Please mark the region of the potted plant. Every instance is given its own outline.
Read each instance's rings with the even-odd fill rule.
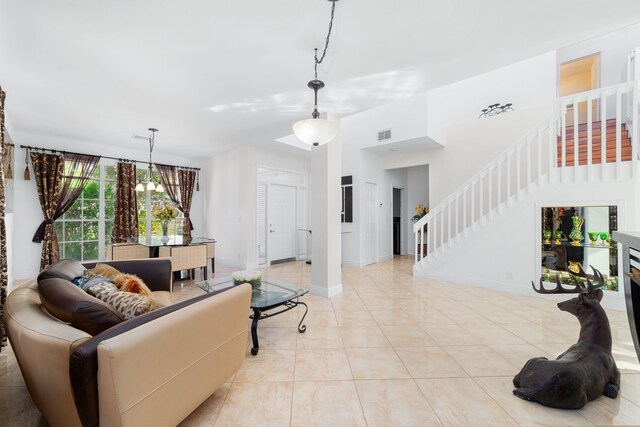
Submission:
[[[160,220],[161,225],[162,229],[162,233],[161,242],[165,245],[169,242],[168,232],[168,226],[169,222],[177,217],[179,213],[179,211],[175,204],[171,203],[163,203],[163,204],[152,205],[151,213],[153,217]]]
[[[411,219],[414,223],[418,221],[426,215],[429,211],[429,210],[428,206],[425,206],[421,204],[418,204],[415,209],[416,214]]]

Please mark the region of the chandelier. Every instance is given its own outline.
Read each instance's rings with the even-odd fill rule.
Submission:
[[[326,55],[332,30],[336,0],[327,0],[332,3],[329,27],[323,52],[320,58],[318,58],[318,49],[315,47],[314,62],[314,80],[308,81],[308,87],[314,91],[314,102],[312,118],[299,121],[293,125],[293,131],[296,137],[302,142],[316,146],[325,144],[335,138],[338,132],[339,128],[337,123],[321,118],[318,109],[318,91],[325,86],[324,82],[318,79],[318,65],[322,63]]]
[[[159,130],[155,128],[149,128],[151,135],[148,137],[137,137],[148,140],[150,148],[149,151],[149,159],[147,176],[143,181],[139,179],[134,191],[141,192],[146,190],[148,191],[165,192],[164,188],[160,182],[154,184],[152,172],[153,167],[152,158],[152,153],[155,143],[155,133]]]

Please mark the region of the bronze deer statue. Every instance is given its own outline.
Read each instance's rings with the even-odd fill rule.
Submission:
[[[559,309],[570,313],[577,317],[581,326],[578,342],[572,346],[554,360],[549,360],[543,356],[530,359],[513,379],[514,388],[513,393],[523,399],[536,402],[549,407],[565,409],[580,409],[589,401],[596,399],[602,395],[612,398],[617,398],[620,385],[620,374],[612,354],[612,337],[608,318],[600,304],[603,294],[604,279],[601,273],[591,266],[594,274],[589,276],[581,269],[579,274],[585,282],[572,277],[573,287],[569,290],[561,284],[560,279],[556,278],[557,286],[553,289],[545,289],[541,279],[539,289],[531,282],[535,291],[542,294],[578,293],[577,297],[557,304]]]

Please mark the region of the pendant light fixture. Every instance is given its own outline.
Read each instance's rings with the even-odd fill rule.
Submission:
[[[332,3],[330,23],[322,56],[318,59],[318,49],[314,48],[314,66],[315,78],[308,83],[308,87],[314,91],[314,108],[312,114],[312,118],[299,121],[293,125],[293,131],[296,137],[302,142],[316,146],[325,144],[335,138],[339,129],[338,123],[321,118],[318,109],[318,91],[325,86],[324,82],[318,79],[318,72],[317,74],[318,65],[322,63],[326,55],[332,29],[335,10],[335,3],[339,0],[327,0]]]
[[[150,151],[147,176],[144,181],[146,184],[139,180],[135,188],[136,192],[141,192],[146,190],[148,191],[165,192],[164,188],[160,182],[156,185],[153,180],[152,170],[153,166],[152,159],[152,153],[155,143],[155,133],[159,130],[155,128],[149,128],[151,135],[147,138],[141,137],[148,140],[150,148]]]

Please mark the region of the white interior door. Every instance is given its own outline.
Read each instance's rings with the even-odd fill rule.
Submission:
[[[377,246],[378,242],[377,233],[377,184],[367,182],[365,186],[364,226],[364,242],[365,264],[368,265],[373,264],[377,262]]]
[[[267,185],[266,183],[259,183],[257,189],[257,250],[258,264],[262,265],[266,263],[267,242],[267,236],[268,232],[267,225],[266,201]]]
[[[269,241],[267,254],[270,262],[296,257],[296,237],[297,233],[296,222],[296,186],[272,184],[269,187],[269,191],[267,199],[268,211],[268,227]]]

